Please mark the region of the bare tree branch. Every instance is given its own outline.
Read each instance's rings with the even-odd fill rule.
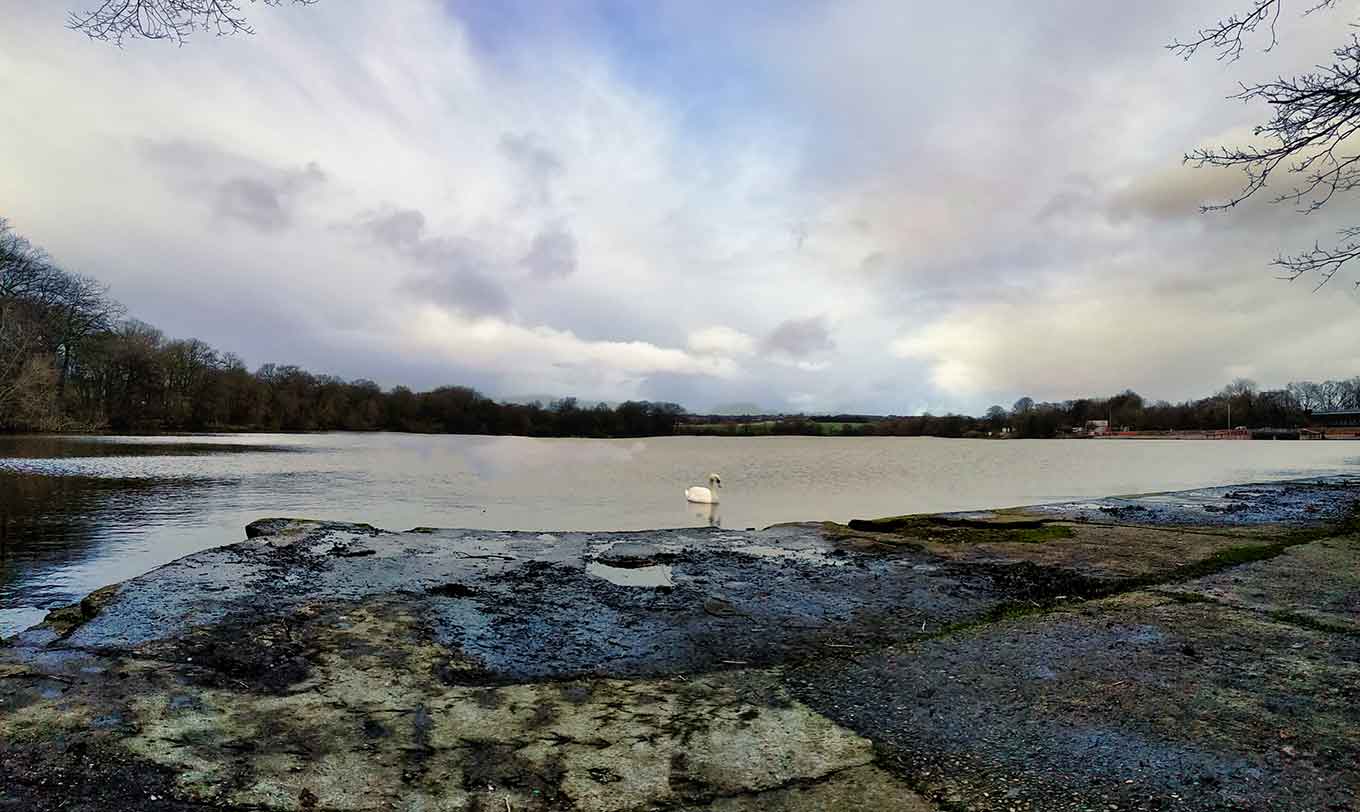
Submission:
[[[92,39],[108,42],[121,46],[125,39],[171,40],[182,46],[193,32],[198,31],[223,36],[254,33],[243,12],[240,0],[105,0],[90,11],[73,12],[68,15],[68,27],[84,33]],[[272,6],[280,6],[285,0],[248,0]],[[290,0],[298,5],[310,5],[318,0]]]
[[[1282,279],[1292,281],[1309,274],[1317,274],[1318,281],[1314,288],[1315,291],[1327,284],[1344,266],[1360,258],[1360,227],[1345,228],[1340,232],[1341,242],[1334,247],[1324,248],[1315,243],[1313,250],[1293,255],[1279,257],[1271,264],[1283,269]],[[1360,280],[1354,284],[1360,288]]]
[[[1201,207],[1204,212],[1230,210],[1266,189],[1272,179],[1282,175],[1289,178],[1293,188],[1270,199],[1274,203],[1292,203],[1302,214],[1317,212],[1340,194],[1360,190],[1360,69],[1360,40],[1353,35],[1349,43],[1332,51],[1333,62],[1308,73],[1245,86],[1233,98],[1249,103],[1265,103],[1272,117],[1252,131],[1260,143],[1249,146],[1223,146],[1197,149],[1185,155],[1185,162],[1198,166],[1239,167],[1247,178],[1241,190],[1228,199]],[[1188,60],[1203,48],[1215,51],[1219,60],[1235,61],[1241,56],[1247,37],[1263,28],[1269,32],[1268,52],[1276,43],[1276,25],[1286,0],[1255,0],[1245,13],[1226,17],[1185,42],[1176,41],[1166,47]],[[1278,257],[1272,265],[1282,269],[1285,280],[1316,273],[1320,289],[1348,264],[1360,257],[1360,228],[1342,229],[1340,244],[1329,249],[1316,242],[1312,250]],[[1340,0],[1310,0],[1303,14],[1336,7]]]
[[[1165,47],[1188,60],[1203,48],[1214,50],[1221,61],[1236,61],[1244,50],[1246,39],[1264,25],[1269,33],[1270,41],[1263,50],[1269,52],[1278,42],[1275,28],[1286,0],[1255,0],[1253,6],[1241,15],[1234,14],[1220,20],[1213,25],[1199,30],[1194,37],[1184,42],[1176,40]],[[1305,8],[1304,15],[1310,14],[1321,9],[1334,7],[1340,0],[1314,0],[1312,5]]]
[[[1274,173],[1280,172],[1299,177],[1293,190],[1273,198],[1273,202],[1293,202],[1305,212],[1317,211],[1339,192],[1354,191],[1360,184],[1360,140],[1352,138],[1360,131],[1360,41],[1353,38],[1351,43],[1332,52],[1336,62],[1315,72],[1246,87],[1232,98],[1269,104],[1274,117],[1253,130],[1256,136],[1266,141],[1265,146],[1200,148],[1189,153],[1185,160],[1198,166],[1225,166],[1242,168],[1248,179],[1242,190],[1228,200],[1204,207],[1208,211],[1232,208],[1264,189]]]

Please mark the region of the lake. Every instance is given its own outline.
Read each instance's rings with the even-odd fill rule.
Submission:
[[[1344,473],[1360,469],[1360,444],[1330,442],[952,440],[935,438],[689,437],[607,440],[383,434],[251,435],[162,437],[0,437],[0,520],[8,529],[0,566],[0,637],[39,621],[48,607],[72,602],[100,586],[131,577],[196,550],[244,539],[246,523],[268,515],[363,521],[392,530],[417,526],[598,531],[720,524],[728,528],[760,527],[775,523],[998,507],[1102,496]],[[704,483],[710,470],[723,476],[721,507],[689,506],[682,497],[685,486]]]

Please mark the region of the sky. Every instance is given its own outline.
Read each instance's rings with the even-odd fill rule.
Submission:
[[[1278,280],[1269,260],[1328,240],[1345,221],[1347,200],[1312,216],[1253,201],[1229,213],[1201,215],[1198,206],[1238,190],[1240,174],[1182,166],[1182,153],[1201,144],[1246,143],[1264,111],[1226,98],[1237,86],[1321,63],[1348,34],[1341,13],[1282,18],[1276,49],[1259,40],[1237,63],[1178,59],[1163,46],[1242,6],[1241,0],[1093,3],[1088,0],[654,2],[325,0],[309,6],[247,6],[255,35],[108,46],[64,28],[65,15],[82,0],[3,4],[0,68],[0,214],[68,269],[99,277],[132,314],[176,337],[198,337],[257,366],[269,361],[416,389],[464,383],[500,399],[533,395],[677,401],[693,410],[972,414],[1026,396],[1048,401],[1134,389],[1153,400],[1205,396],[1238,376],[1264,385],[1360,374],[1360,300],[1346,278],[1321,289]]]

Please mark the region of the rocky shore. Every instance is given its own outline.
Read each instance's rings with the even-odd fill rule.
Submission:
[[[249,525],[245,541],[191,555],[130,581],[100,590],[0,645],[0,810],[671,810],[1360,810],[1360,533],[1354,516],[1360,481],[1334,478],[973,513],[780,526],[760,531],[696,530],[549,534],[430,529],[390,532],[363,525],[268,518]]]

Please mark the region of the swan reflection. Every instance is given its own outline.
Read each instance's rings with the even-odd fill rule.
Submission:
[[[722,527],[722,520],[719,504],[708,504],[692,503],[689,505],[691,514],[701,525],[720,528]]]

